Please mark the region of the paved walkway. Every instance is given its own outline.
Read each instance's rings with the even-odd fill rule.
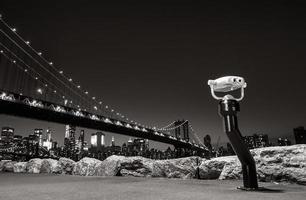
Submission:
[[[259,184],[274,191],[266,192],[248,192],[237,190],[236,187],[240,185],[241,181],[196,180],[165,179],[153,178],[117,177],[90,177],[68,176],[44,174],[24,174],[0,173],[0,200],[48,200],[52,199],[57,200],[109,200],[113,199],[118,200],[168,200],[172,199],[177,200],[196,200],[200,199],[217,200],[259,200],[263,199],[276,200],[304,200],[306,196],[306,186],[302,186],[293,184],[284,184],[262,183]]]

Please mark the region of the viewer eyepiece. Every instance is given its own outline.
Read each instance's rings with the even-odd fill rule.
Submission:
[[[221,77],[214,80],[208,80],[208,85],[210,86],[212,95],[215,99],[220,100],[224,99],[225,97],[228,98],[234,99],[238,101],[240,101],[243,99],[244,95],[244,87],[245,89],[247,85],[244,79],[244,78],[237,76],[224,76],[226,77]],[[240,89],[241,89],[241,94],[240,98],[235,98],[232,96],[228,94],[227,94],[222,97],[217,96],[215,93],[215,92],[219,92],[226,93]]]

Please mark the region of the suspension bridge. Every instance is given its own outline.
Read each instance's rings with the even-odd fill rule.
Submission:
[[[44,56],[42,52],[34,49],[29,41],[25,40],[18,32],[16,28],[9,26],[0,14],[0,114],[10,115],[64,124],[110,132],[134,137],[143,138],[173,145],[177,148],[191,149],[196,151],[203,152],[208,151],[192,127],[191,123],[187,120],[183,120],[175,121],[161,128],[147,126],[129,118],[108,105],[99,98],[93,95],[65,72],[51,61],[47,60]]]

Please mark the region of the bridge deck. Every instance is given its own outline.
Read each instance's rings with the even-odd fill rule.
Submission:
[[[58,106],[48,102],[39,100],[42,106],[31,106],[25,102],[25,100],[34,101],[33,99],[21,95],[13,94],[14,98],[13,100],[5,100],[0,98],[0,114],[4,114],[28,118],[58,123],[65,124],[69,124],[81,127],[115,133],[134,137],[143,138],[160,142],[173,145],[177,147],[186,148],[191,148],[198,151],[204,151],[204,149],[200,147],[195,146],[192,144],[185,141],[174,138],[150,129],[146,129],[143,132],[143,127],[139,127],[139,130],[134,128],[137,126],[130,123],[131,127],[127,127],[128,122],[120,121],[122,125],[118,125],[114,124],[119,120],[108,118],[110,122],[106,122],[101,118],[107,118],[102,116],[97,116],[100,120],[95,120],[88,117],[90,113],[83,112],[85,116],[77,116],[71,113],[77,110],[73,108],[65,107],[66,106],[61,106],[67,112],[61,112],[55,111],[50,107]]]

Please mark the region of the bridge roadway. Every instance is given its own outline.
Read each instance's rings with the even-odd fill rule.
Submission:
[[[137,125],[133,124],[99,115],[92,114],[88,112],[81,111],[81,112],[76,109],[67,106],[57,105],[47,101],[39,100],[9,92],[0,92],[0,114],[10,115],[51,122],[63,124],[69,124],[81,127],[114,133],[157,141],[163,143],[174,145],[175,147],[192,149],[201,152],[205,152],[205,148],[176,138],[154,130],[136,126]]]

